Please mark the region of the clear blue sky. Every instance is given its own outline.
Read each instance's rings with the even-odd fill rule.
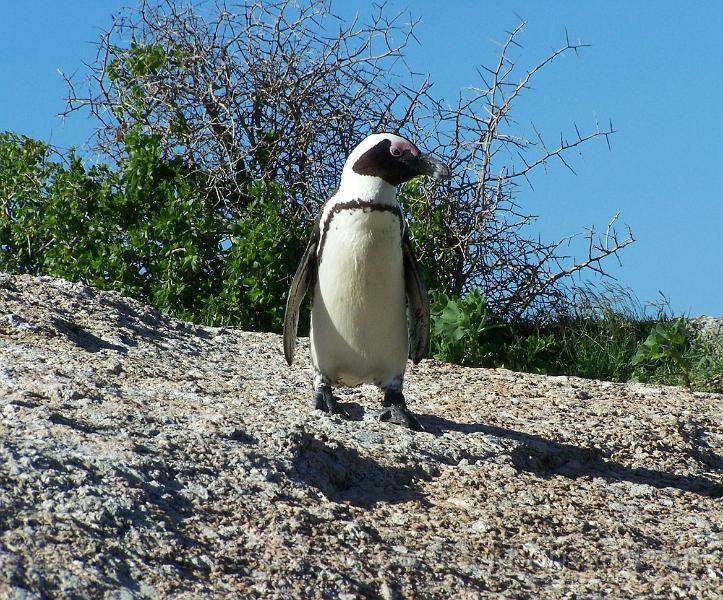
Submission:
[[[478,83],[475,65],[492,63],[506,31],[518,24],[518,15],[528,22],[518,54],[520,63],[529,65],[563,41],[566,28],[571,39],[593,44],[578,57],[568,57],[544,72],[516,115],[522,125],[532,121],[553,139],[562,131],[573,134],[573,121],[582,129],[611,120],[618,133],[611,139],[612,151],[603,143],[590,145],[573,162],[577,177],[557,166],[533,178],[534,190],[521,190],[519,201],[527,211],[541,216],[536,226],[544,240],[565,236],[593,224],[601,228],[619,210],[622,222],[630,224],[637,241],[621,253],[622,267],[611,261],[607,268],[622,283],[631,287],[642,301],[655,300],[662,289],[678,313],[723,315],[723,35],[723,3],[696,3],[688,7],[678,2],[601,2],[473,1],[391,0],[391,10],[410,8],[421,21],[415,32],[420,43],[409,48],[409,62],[416,71],[430,72],[437,94],[452,98],[460,88]],[[0,7],[0,131],[11,130],[61,146],[82,146],[94,123],[77,115],[62,124],[56,115],[63,109],[66,91],[58,70],[70,73],[83,70],[82,62],[94,58],[94,43],[116,9],[134,2],[35,0],[31,2],[4,2]],[[351,14],[351,3],[336,2],[345,13]]]

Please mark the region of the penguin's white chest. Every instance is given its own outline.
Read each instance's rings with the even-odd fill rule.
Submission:
[[[340,211],[333,215],[322,235],[320,260],[313,299],[311,321],[311,353],[314,366],[334,384],[351,386],[368,383],[384,386],[403,374],[408,353],[406,306],[400,221],[399,215],[392,211],[355,208]]]

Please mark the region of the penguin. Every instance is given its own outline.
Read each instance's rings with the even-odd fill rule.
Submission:
[[[300,307],[306,292],[311,290],[310,352],[314,373],[314,407],[327,413],[345,415],[332,394],[333,386],[353,387],[362,384],[376,384],[384,394],[379,419],[419,431],[423,429],[414,414],[408,410],[403,393],[403,383],[408,357],[416,364],[425,356],[428,344],[430,316],[427,291],[411,246],[406,223],[396,195],[397,186],[419,175],[429,176],[436,180],[448,179],[451,173],[445,164],[423,153],[409,140],[391,133],[378,133],[369,136],[356,146],[346,160],[338,189],[323,205],[289,290],[283,328],[284,355],[289,366],[293,364]]]

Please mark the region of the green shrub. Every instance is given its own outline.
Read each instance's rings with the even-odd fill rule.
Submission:
[[[674,321],[663,321],[656,323],[631,360],[634,369],[633,380],[670,385],[682,384],[690,389],[717,392],[723,392],[723,342],[714,338],[694,333],[688,321],[682,317]]]
[[[596,319],[578,317],[574,319],[565,319],[557,322],[551,327],[558,346],[558,350],[555,357],[554,371],[559,374],[569,374],[582,377],[622,382],[629,380],[633,373],[633,368],[630,362],[630,358],[636,350],[649,325],[649,321],[629,320],[621,315],[612,313]]]
[[[489,334],[500,326],[490,323],[490,316],[485,299],[478,290],[474,289],[463,297],[452,297],[446,293],[438,290],[432,290],[430,294],[431,312],[431,354],[438,360],[469,366],[492,366],[495,362],[496,344],[491,341]]]
[[[431,202],[429,196],[422,193],[422,186],[426,183],[422,177],[417,177],[403,184],[399,192],[399,201],[405,212],[411,235],[411,241],[428,289],[443,292],[457,298],[465,280],[453,275],[463,270],[464,256],[449,246],[455,246],[450,238],[448,223],[449,214],[454,208],[440,202]],[[452,269],[448,269],[451,264],[456,266]]]
[[[273,182],[251,184],[246,191],[250,201],[241,218],[232,222],[216,201],[201,190],[207,189],[203,173],[190,170],[178,157],[165,157],[158,138],[133,131],[125,137],[126,156],[114,171],[105,166],[86,168],[71,150],[66,161],[54,154],[48,145],[9,133],[0,135],[0,270],[54,276],[83,282],[101,289],[112,289],[150,304],[179,318],[210,324],[236,325],[249,329],[281,330],[283,314],[283,299],[307,234],[297,223],[283,221],[281,188]]]
[[[584,295],[585,301],[569,305],[567,314],[512,324],[493,324],[488,304],[477,289],[461,298],[438,291],[432,291],[432,322],[431,341],[432,355],[439,360],[470,366],[503,367],[518,371],[555,375],[567,375],[622,382],[631,380],[674,385],[682,384],[695,390],[723,391],[723,344],[712,339],[693,335],[685,319],[671,320],[663,309],[659,309],[655,317],[649,316],[637,306],[633,297],[627,291],[611,290],[609,295],[587,291]]]
[[[556,371],[553,367],[558,344],[554,335],[538,327],[525,331],[518,328],[510,328],[507,339],[503,341],[498,354],[499,358],[497,366],[513,370],[541,374],[550,374]]]
[[[723,393],[723,341],[719,338],[708,338],[700,335],[693,338],[687,358],[690,362],[690,377],[693,389],[710,392]]]
[[[681,318],[672,323],[660,322],[656,323],[645,340],[641,343],[631,361],[632,366],[637,368],[639,377],[645,366],[667,364],[673,365],[673,370],[678,371],[686,387],[691,388],[690,367],[684,357],[690,346],[685,330],[685,321]]]
[[[281,187],[275,184],[263,185],[258,183],[250,188],[251,204],[245,209],[245,218],[230,225],[230,245],[226,252],[222,275],[221,293],[210,299],[202,315],[202,322],[219,325],[230,325],[241,324],[247,328],[265,331],[282,331],[286,297],[291,277],[295,271],[306,243],[306,237],[300,225],[286,219],[282,213],[283,200]],[[304,316],[301,330],[307,326],[308,315]]]
[[[453,296],[437,291],[432,293],[432,354],[438,359],[470,366],[503,367],[513,370],[555,375],[563,374],[625,382],[634,374],[630,359],[646,335],[649,321],[631,319],[631,311],[606,305],[601,300],[593,311],[590,305],[571,308],[569,314],[556,316],[543,323],[540,318],[513,324],[492,324],[493,319],[487,303],[478,289],[462,297]]]

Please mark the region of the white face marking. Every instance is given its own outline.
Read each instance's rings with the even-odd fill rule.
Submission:
[[[390,147],[390,152],[393,156],[398,157],[402,155],[404,151],[408,151],[415,157],[420,155],[420,151],[415,145],[408,141],[401,138],[401,141],[397,140],[392,140],[392,143]]]
[[[415,156],[419,155],[419,150],[408,140],[400,136],[390,133],[379,133],[370,135],[357,145],[348,157],[345,163],[344,173],[351,169],[355,162],[367,151],[371,149],[380,142],[386,139],[390,140],[392,144],[390,150],[397,149],[401,150],[408,149],[412,150],[412,154]]]
[[[379,133],[370,135],[357,145],[348,157],[345,163],[337,196],[339,198],[348,198],[352,197],[364,200],[368,200],[386,204],[396,204],[396,188],[379,177],[359,174],[353,171],[353,166],[362,155],[382,141],[386,139],[391,141],[390,153],[396,150],[401,153],[408,148],[415,156],[419,155],[419,151],[411,142],[400,136],[390,133]]]

